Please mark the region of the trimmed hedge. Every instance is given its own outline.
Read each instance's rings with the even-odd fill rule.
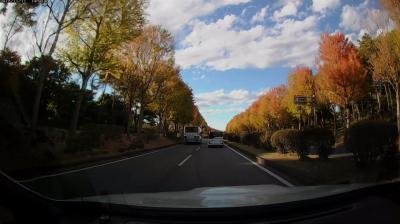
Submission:
[[[323,128],[308,128],[302,131],[302,139],[304,142],[305,147],[309,148],[308,149],[312,148],[316,148],[320,159],[324,160],[328,158],[329,154],[333,153],[332,152],[332,146],[333,146],[335,142],[334,135],[329,129]]]
[[[379,159],[390,159],[394,158],[396,154],[397,126],[391,122],[383,121],[362,121],[354,124],[346,131],[345,136],[345,146],[354,154],[354,158],[357,164],[361,166],[365,166],[374,162]]]
[[[299,159],[304,159],[307,157],[308,151],[307,147],[305,147],[304,142],[302,139],[302,132],[298,130],[292,129],[283,129],[285,130],[280,130],[274,133],[271,137],[271,142],[272,146],[276,148],[280,153],[294,152],[298,155]]]

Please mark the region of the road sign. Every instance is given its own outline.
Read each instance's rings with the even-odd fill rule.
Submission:
[[[307,104],[308,100],[307,102],[307,97],[305,96],[296,95],[295,97],[294,95],[294,103],[297,104],[304,105],[302,104]]]

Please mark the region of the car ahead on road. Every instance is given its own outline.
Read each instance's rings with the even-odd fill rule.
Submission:
[[[198,126],[188,126],[184,128],[184,142],[185,144],[190,143],[196,143],[201,144],[202,140],[202,129]]]
[[[209,149],[211,147],[224,147],[223,137],[223,133],[218,131],[211,131],[209,134],[208,145]]]

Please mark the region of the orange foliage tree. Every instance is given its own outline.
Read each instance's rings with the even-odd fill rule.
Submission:
[[[368,88],[368,80],[367,73],[363,66],[359,57],[357,48],[345,37],[343,33],[337,33],[335,34],[324,34],[320,43],[319,55],[320,61],[318,65],[320,75],[319,84],[326,93],[326,95],[331,102],[344,108],[346,117],[346,127],[349,127],[350,119],[350,113],[349,115],[350,106],[358,102],[367,94]]]

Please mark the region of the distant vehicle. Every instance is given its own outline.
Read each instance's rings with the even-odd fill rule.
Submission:
[[[216,146],[218,147],[222,147],[224,146],[223,139],[223,133],[218,131],[211,131],[209,134],[208,147],[212,147]]]
[[[196,143],[201,144],[202,140],[202,135],[201,137],[202,131],[202,129],[198,126],[189,126],[184,128],[184,143]]]

